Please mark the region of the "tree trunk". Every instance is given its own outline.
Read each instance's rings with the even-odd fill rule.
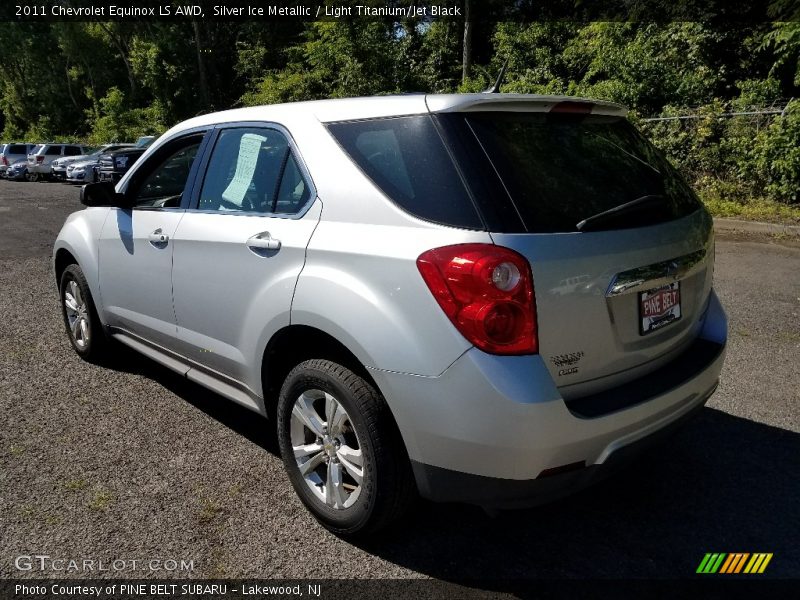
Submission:
[[[129,50],[128,45],[121,35],[119,36],[114,34],[110,28],[104,22],[98,22],[98,24],[108,35],[112,42],[117,48],[124,63],[127,71],[132,99],[136,94],[137,87],[132,67],[128,55]]]
[[[211,105],[206,66],[205,59],[203,54],[204,46],[201,38],[201,34],[199,24],[197,20],[192,20],[198,66],[200,94],[202,104],[204,109],[210,109]]]
[[[69,68],[69,64],[65,62],[65,71],[67,88],[70,99],[73,105],[78,109],[80,109],[80,106],[77,101],[73,92],[72,87],[70,76]]]
[[[462,68],[462,84],[466,82],[470,74],[472,63],[472,47],[473,25],[471,20],[470,9],[471,0],[465,0],[464,6],[465,12],[465,17],[463,41]]]

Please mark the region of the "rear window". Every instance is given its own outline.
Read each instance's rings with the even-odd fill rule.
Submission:
[[[513,203],[528,232],[572,232],[579,222],[629,202],[652,196],[662,197],[660,210],[642,214],[638,221],[629,222],[624,226],[643,226],[686,216],[698,208],[699,204],[693,192],[661,154],[624,117],[543,113],[505,113],[485,112],[460,116],[480,143]]]
[[[439,135],[430,116],[425,115],[333,123],[328,125],[329,130],[345,151],[382,192],[404,210],[422,219],[451,226],[473,229],[483,229],[483,224]]]

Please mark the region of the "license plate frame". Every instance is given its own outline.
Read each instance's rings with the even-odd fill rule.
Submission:
[[[638,302],[639,332],[642,337],[660,330],[682,319],[681,292],[680,281],[675,281],[655,288],[638,293]]]

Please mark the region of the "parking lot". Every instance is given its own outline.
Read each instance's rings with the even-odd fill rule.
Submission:
[[[4,577],[43,577],[49,573],[15,570],[15,556],[40,553],[62,558],[194,561],[191,572],[159,571],[155,577],[418,578],[494,580],[541,578],[691,577],[705,552],[774,552],[766,577],[800,577],[800,551],[796,542],[800,520],[800,247],[777,238],[719,238],[715,281],[730,320],[728,356],[719,389],[699,417],[630,468],[597,487],[548,506],[491,517],[473,506],[420,504],[398,527],[358,546],[338,539],[317,525],[293,493],[275,448],[272,424],[161,367],[124,351],[110,368],[83,363],[72,350],[64,331],[49,262],[50,247],[66,215],[79,208],[77,188],[55,183],[0,183],[0,423],[0,539],[4,540],[0,568]],[[119,576],[152,575],[127,571]]]

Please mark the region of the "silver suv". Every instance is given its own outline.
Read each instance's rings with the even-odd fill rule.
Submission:
[[[201,116],[178,125],[161,137],[115,187],[102,182],[82,188],[85,210],[69,216],[54,246],[54,267],[70,341],[79,355],[90,360],[104,359],[114,339],[274,421],[286,471],[301,500],[326,527],[342,535],[373,531],[397,517],[416,494],[438,501],[461,501],[497,508],[533,505],[585,486],[702,407],[716,388],[725,352],[727,319],[712,288],[714,250],[712,220],[682,179],[626,119],[623,107],[605,102],[546,96],[479,94],[361,98],[248,108]]]

